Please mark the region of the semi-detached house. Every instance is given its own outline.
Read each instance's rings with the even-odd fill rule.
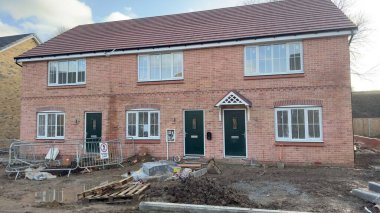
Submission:
[[[22,79],[21,139],[28,141],[52,141],[65,143],[78,139],[84,141],[88,138],[119,139],[124,145],[124,153],[131,155],[132,141],[137,151],[147,152],[154,156],[164,158],[167,154],[167,135],[170,140],[168,156],[203,156],[207,158],[241,158],[263,162],[283,161],[287,163],[353,166],[354,161],[352,123],[349,42],[357,28],[330,0],[285,0],[277,2],[163,16],[78,26],[17,57],[16,61],[23,66]]]

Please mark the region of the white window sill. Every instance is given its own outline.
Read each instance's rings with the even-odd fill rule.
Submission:
[[[138,80],[138,83],[153,82],[159,82],[174,81],[180,81],[185,79],[183,78],[177,78],[175,79],[169,79],[155,80]]]
[[[58,137],[60,138],[56,137],[52,138],[44,137],[38,137],[35,139],[40,140],[64,140],[64,137]]]
[[[158,137],[154,137],[144,138],[138,137],[140,138],[134,137],[129,136],[125,138],[128,140],[160,140],[160,138]]]
[[[85,81],[84,83],[69,84],[48,84],[48,87],[57,87],[72,86],[81,86],[86,85]]]
[[[285,72],[277,73],[262,73],[250,75],[246,74],[245,73],[244,77],[252,77],[265,76],[269,76],[284,75],[300,74],[304,74],[304,71],[302,70],[300,71]]]
[[[285,143],[323,143],[323,140],[314,140],[312,139],[308,140],[308,139],[303,140],[299,140],[283,139],[276,139],[276,142]]]

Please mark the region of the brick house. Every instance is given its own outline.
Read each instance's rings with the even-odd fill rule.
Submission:
[[[20,132],[19,133],[20,115],[20,96],[21,74],[21,67],[14,63],[14,57],[15,57],[35,47],[40,44],[40,40],[33,34],[22,34],[20,35],[16,35],[0,37],[0,139],[10,139],[19,138]]]
[[[64,143],[70,140],[101,137],[105,140],[119,138],[124,145],[126,155],[133,155],[132,143],[136,143],[136,150],[160,157],[183,155],[221,158],[235,158],[252,159],[262,162],[282,161],[288,163],[354,166],[351,102],[349,39],[358,28],[329,0],[286,0],[277,2],[139,19],[78,26],[17,57],[16,61],[23,64],[21,128],[20,139],[38,141],[52,140]],[[167,137],[171,142],[167,150]]]

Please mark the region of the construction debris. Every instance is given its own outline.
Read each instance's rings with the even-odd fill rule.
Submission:
[[[120,202],[140,199],[143,197],[139,195],[150,187],[150,183],[132,182],[133,178],[129,177],[130,178],[123,179],[119,181],[115,181],[108,184],[99,186],[85,191],[77,195],[77,199],[90,202],[93,201],[107,201],[108,204],[120,203]]]
[[[221,169],[217,166],[215,161],[216,160],[212,159],[208,162],[207,168],[207,172],[211,174],[220,174],[222,173]]]
[[[36,180],[40,181],[43,180],[56,178],[56,176],[51,174],[47,172],[43,172],[41,171],[45,169],[42,167],[40,167],[36,169],[30,168],[25,169],[25,177],[31,180]]]
[[[364,188],[360,189],[354,189],[350,192],[354,195],[362,199],[375,204],[380,204],[380,183],[373,182],[369,182],[368,185],[368,189]]]

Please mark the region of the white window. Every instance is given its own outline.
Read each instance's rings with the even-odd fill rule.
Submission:
[[[322,142],[322,111],[320,107],[286,107],[282,108],[275,108],[276,141],[297,142]]]
[[[42,112],[37,114],[37,138],[40,139],[64,139],[65,123],[65,117],[64,113],[58,112]]]
[[[83,58],[78,60],[60,61],[53,61],[49,62],[48,84],[49,86],[72,85],[76,85],[85,84],[86,80],[86,62]]]
[[[296,42],[294,43],[274,44],[270,45],[256,46],[247,46],[245,49],[245,76],[272,75],[280,74],[284,74],[303,73],[303,50],[301,42]]]
[[[138,81],[151,81],[174,80],[179,80],[183,79],[183,52],[177,53],[168,53],[145,55],[138,55]]]
[[[139,111],[128,111],[127,114],[126,124],[127,128],[127,134],[126,132],[127,137],[132,137],[135,139],[160,139],[160,124],[159,111],[146,110],[143,110]]]

